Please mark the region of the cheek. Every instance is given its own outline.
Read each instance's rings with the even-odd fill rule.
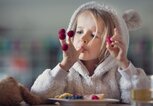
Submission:
[[[101,42],[97,42],[99,43],[94,43],[96,44],[92,45],[91,49],[92,47],[94,52],[95,50],[97,54],[98,53],[99,53],[101,49]]]

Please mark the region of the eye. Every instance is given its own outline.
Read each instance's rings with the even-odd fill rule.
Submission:
[[[91,37],[95,37],[95,35],[93,34],[91,34]]]
[[[93,37],[98,38],[98,37],[95,33],[91,33],[91,37]]]
[[[82,34],[84,32],[82,31],[76,31],[77,34]]]

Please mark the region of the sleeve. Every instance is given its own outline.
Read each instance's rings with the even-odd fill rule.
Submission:
[[[130,103],[131,101],[131,90],[134,88],[148,88],[150,86],[149,83],[149,79],[145,73],[143,69],[139,68],[135,68],[133,64],[131,62],[127,68],[122,70],[120,69],[118,69],[119,73],[121,74],[121,78],[119,83],[121,91],[121,97],[122,101],[126,103]]]
[[[52,69],[46,69],[43,73],[39,75],[37,79],[35,81],[31,88],[31,92],[35,94],[39,95],[46,98],[53,97],[64,92],[64,89],[66,85],[66,77],[68,73],[69,72],[64,71],[59,65],[59,63],[55,68],[51,70]]]

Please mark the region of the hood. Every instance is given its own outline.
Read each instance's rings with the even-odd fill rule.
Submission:
[[[107,11],[111,16],[114,22],[116,27],[118,30],[120,35],[121,35],[126,46],[126,54],[129,46],[129,30],[132,30],[138,28],[140,26],[141,20],[139,15],[136,11],[132,10],[132,9],[125,12],[124,12],[122,16],[121,16],[112,8],[106,5],[102,4],[102,5],[96,2],[92,1],[81,5],[81,6],[76,9],[72,16],[70,20],[70,22],[68,26],[67,31],[72,30],[76,31],[75,30],[76,24],[76,19],[78,14],[83,10],[93,9]],[[110,59],[110,60],[111,65],[113,61],[114,65],[117,63],[115,61],[112,57],[112,59]],[[111,56],[107,57],[110,58],[111,58]],[[109,62],[106,63],[109,64]]]

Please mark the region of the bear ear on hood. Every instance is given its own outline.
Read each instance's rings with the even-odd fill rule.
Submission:
[[[141,18],[139,14],[139,13],[132,9],[125,11],[122,16],[125,21],[125,23],[126,23],[129,30],[130,31],[135,30],[139,28],[140,28],[142,23]]]

